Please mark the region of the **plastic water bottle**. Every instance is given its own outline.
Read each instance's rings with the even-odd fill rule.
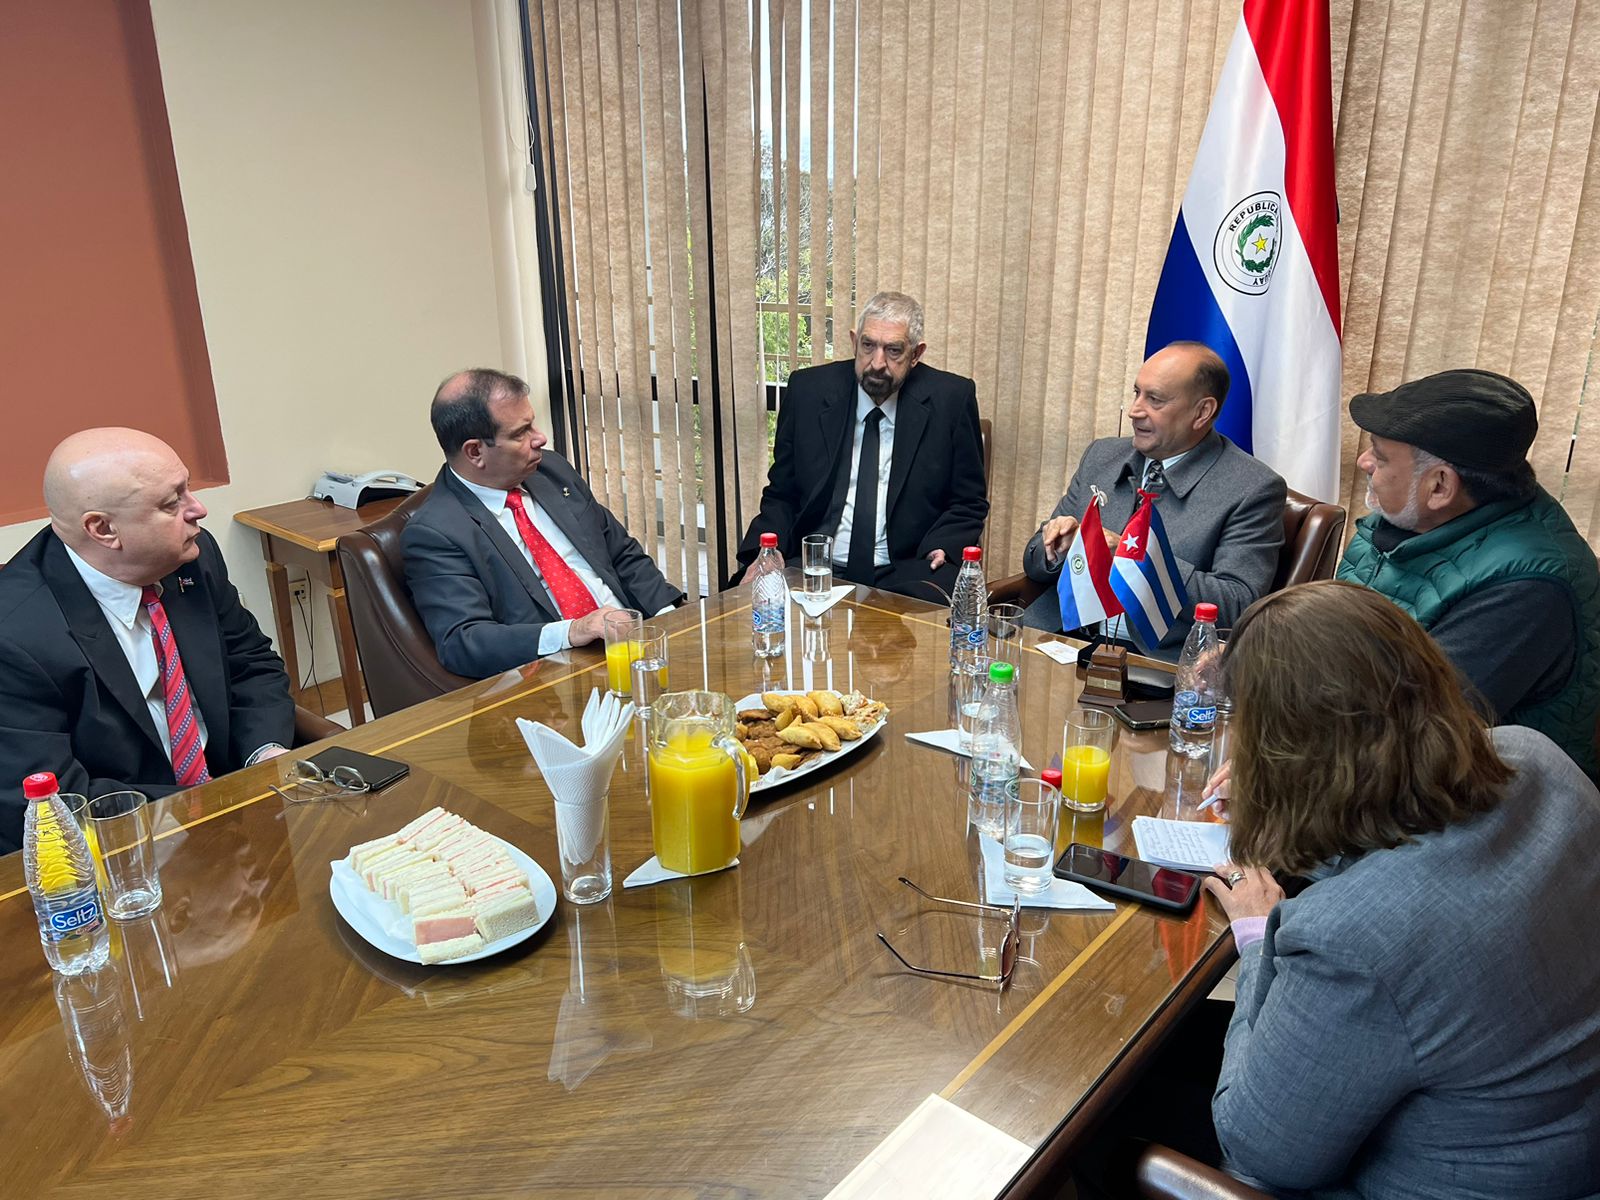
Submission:
[[[28,776],[23,782],[23,794],[28,803],[23,830],[23,866],[27,886],[33,900],[46,959],[54,970],[68,976],[104,967],[109,957],[109,930],[102,908],[93,861],[86,838],[60,797],[56,776],[47,772]]]
[[[784,562],[777,549],[777,534],[764,532],[760,538],[761,549],[755,563],[755,572],[751,578],[750,591],[753,616],[753,642],[755,655],[760,658],[780,657],[784,648],[785,620],[788,592],[784,574]]]
[[[1216,682],[1221,658],[1215,623],[1219,614],[1216,604],[1202,602],[1195,605],[1194,624],[1186,640],[1177,670],[1170,733],[1170,746],[1173,751],[1186,757],[1199,759],[1210,755],[1217,714]]]
[[[1021,721],[1015,682],[1015,668],[1011,663],[992,663],[973,733],[969,785],[969,823],[981,833],[999,839],[1003,837],[1007,795],[1018,778],[1020,761]]]
[[[950,663],[958,667],[982,655],[987,639],[987,605],[988,591],[981,564],[982,550],[975,545],[963,549],[963,563],[953,589],[950,619]]]

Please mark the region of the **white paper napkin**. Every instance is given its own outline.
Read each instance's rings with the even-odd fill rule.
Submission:
[[[790,595],[794,602],[808,616],[817,617],[854,590],[855,584],[833,585],[828,593],[812,597],[799,592],[791,591]]]
[[[1063,665],[1074,666],[1077,662],[1080,648],[1063,642],[1055,641],[1042,641],[1034,645],[1034,649]]]
[[[909,732],[905,735],[909,740],[964,757],[970,757],[971,751],[969,745],[964,744],[964,736],[959,729],[946,729],[917,732]],[[1019,761],[1022,768],[1031,770],[1032,766],[1024,756]]]
[[[1115,904],[1098,896],[1083,885],[1053,877],[1050,886],[1037,893],[1020,893],[1023,908],[1041,908],[1114,911]],[[1010,905],[1019,894],[1004,882],[1004,859],[1001,844],[993,838],[984,835],[980,840],[985,872],[985,894],[987,903],[994,905]]]
[[[667,870],[660,863],[657,856],[653,856],[626,877],[623,883],[623,888],[643,887],[674,879],[690,877],[685,873]],[[739,865],[739,861],[736,857],[724,870]],[[709,874],[717,872],[704,872],[701,874]]]
[[[591,693],[580,722],[584,743],[581,748],[560,733],[539,722],[518,718],[517,725],[529,750],[556,801],[558,840],[564,852],[574,861],[585,861],[593,856],[605,829],[605,796],[634,711],[632,702],[622,702],[608,693],[602,697],[596,688]]]

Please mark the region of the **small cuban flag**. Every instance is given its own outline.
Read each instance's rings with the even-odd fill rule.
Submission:
[[[1138,644],[1147,652],[1155,649],[1188,605],[1188,599],[1178,564],[1172,552],[1159,515],[1154,506],[1154,495],[1141,490],[1142,502],[1124,529],[1112,562],[1109,584],[1126,614],[1129,628]]]
[[[1099,622],[1122,612],[1122,607],[1110,586],[1111,551],[1106,541],[1099,510],[1102,500],[1098,494],[1091,501],[1081,520],[1058,580],[1058,594],[1063,630],[1070,631]]]

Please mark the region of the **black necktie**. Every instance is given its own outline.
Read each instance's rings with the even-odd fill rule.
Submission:
[[[1164,468],[1160,460],[1149,460],[1142,490],[1154,494],[1161,492],[1165,484]]]
[[[881,408],[875,406],[867,416],[862,436],[851,533],[846,564],[848,577],[856,582],[870,585],[874,581],[877,532],[877,499],[879,476],[879,429],[883,415]]]

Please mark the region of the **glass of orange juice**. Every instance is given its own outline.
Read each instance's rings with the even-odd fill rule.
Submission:
[[[1058,842],[1073,842],[1093,846],[1102,846],[1111,754],[1115,733],[1111,713],[1099,708],[1080,706],[1069,715],[1064,731],[1062,762],[1062,801]]]
[[[632,686],[631,669],[633,661],[640,656],[643,631],[643,617],[640,611],[632,609],[621,609],[604,617],[603,629],[609,691],[620,700],[628,699]]]

